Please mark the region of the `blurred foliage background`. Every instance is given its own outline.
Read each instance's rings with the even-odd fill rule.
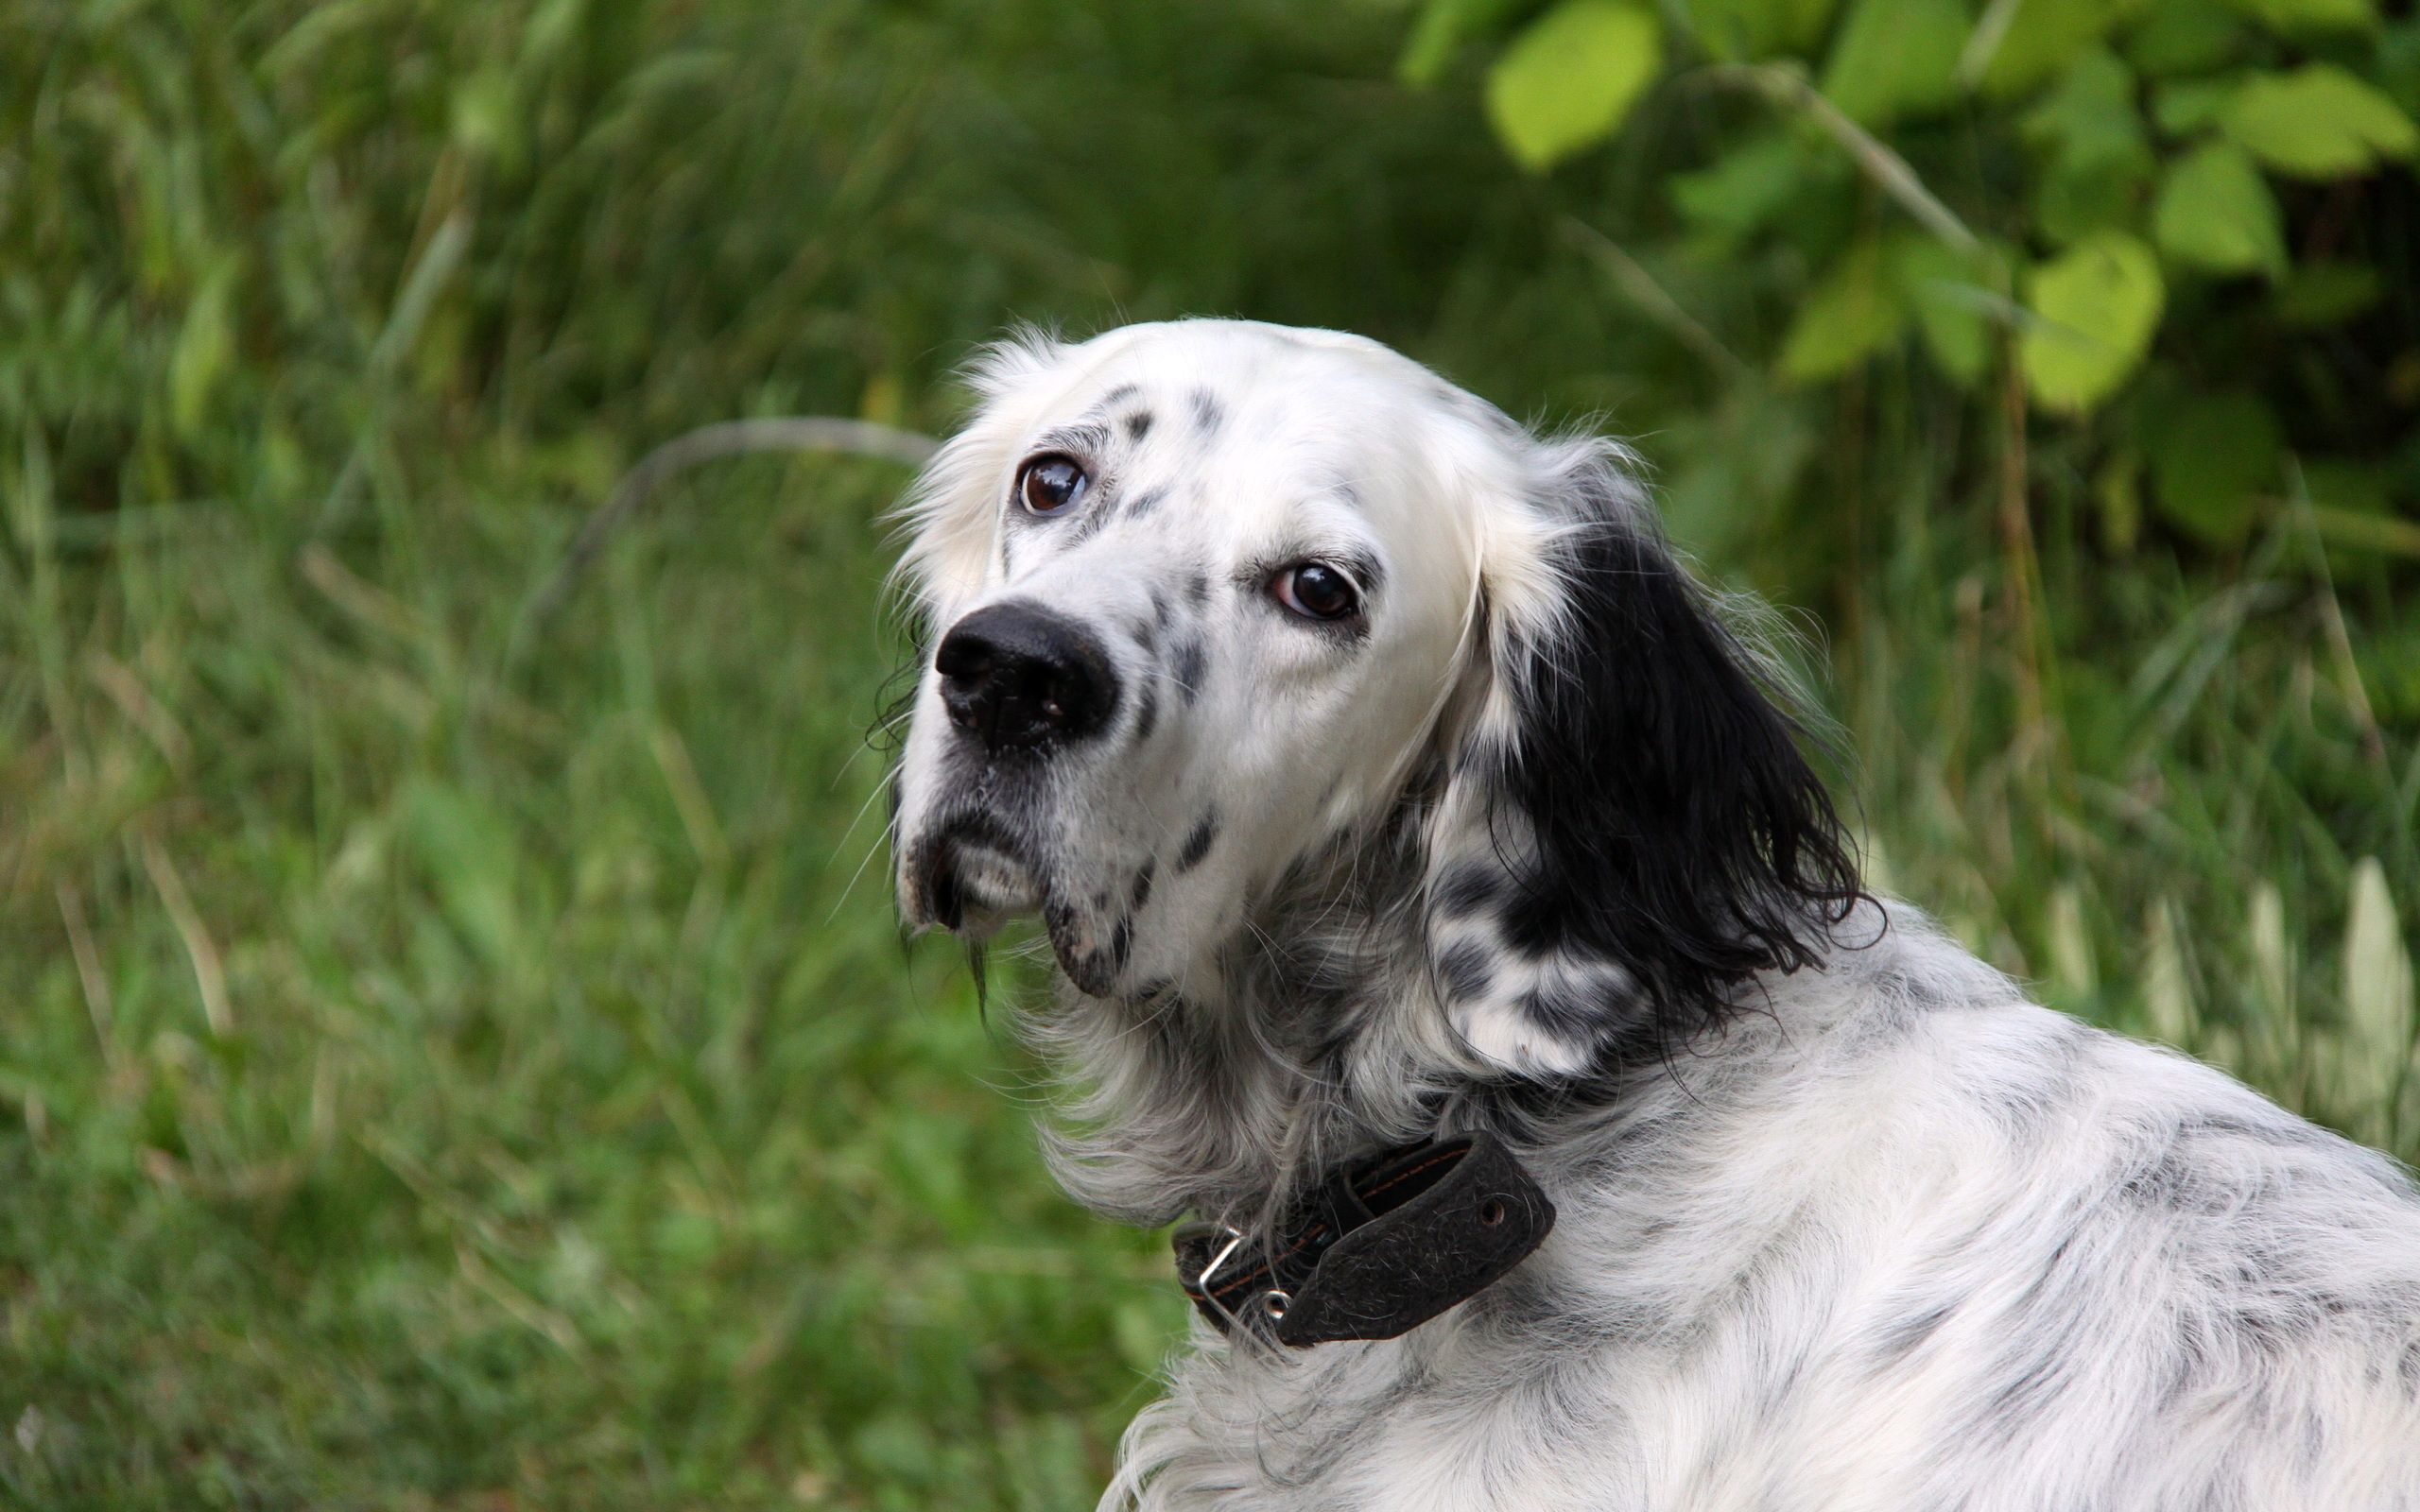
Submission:
[[[515,664],[505,647],[580,517],[648,447],[704,421],[810,411],[946,429],[952,365],[1013,317],[1075,332],[1193,312],[1346,327],[1391,341],[1523,416],[1629,433],[1655,465],[1674,532],[1718,576],[1802,612],[1858,765],[1845,772],[1876,873],[2057,1005],[2193,1049],[2361,1139],[2420,1150],[2411,961],[2420,885],[2419,21],[2372,0],[1164,0],[1139,7],[1044,0],[16,0],[0,18],[0,1500],[39,1508],[1084,1505],[1183,1316],[1156,1241],[1085,1221],[1047,1189],[1028,1132],[1039,1072],[984,1024],[947,951],[897,946],[879,851],[880,762],[862,739],[906,642],[878,603],[893,468],[830,457],[732,461],[684,478]]]

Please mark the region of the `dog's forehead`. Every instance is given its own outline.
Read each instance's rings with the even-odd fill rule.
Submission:
[[[1066,403],[1073,407],[1150,404],[1154,427],[1160,418],[1193,420],[1199,433],[1222,437],[1226,419],[1246,421],[1248,432],[1274,439],[1346,417],[1401,413],[1409,402],[1433,402],[1452,391],[1426,369],[1374,341],[1346,335],[1232,321],[1193,320],[1123,328],[1083,346]]]
[[[1189,321],[1116,331],[1081,348],[1063,387],[1034,422],[1034,439],[1066,435],[1096,438],[1131,483],[1189,490],[1229,523],[1310,507],[1343,506],[1381,519],[1408,491],[1396,485],[1423,432],[1465,419],[1470,401],[1420,365],[1363,337],[1228,321]]]

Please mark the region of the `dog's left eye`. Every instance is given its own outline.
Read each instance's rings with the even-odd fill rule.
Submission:
[[[1344,573],[1323,563],[1310,562],[1283,569],[1270,580],[1270,591],[1282,606],[1303,617],[1322,621],[1343,620],[1359,611],[1359,594]]]
[[[1024,507],[1032,514],[1044,516],[1054,515],[1071,507],[1081,496],[1088,480],[1082,466],[1064,455],[1049,454],[1027,461],[1018,479],[1017,494]]]

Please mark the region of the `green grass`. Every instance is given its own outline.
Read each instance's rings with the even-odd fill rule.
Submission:
[[[2047,433],[2031,458],[2039,585],[2028,592],[1970,438],[1897,366],[1836,413],[1803,395],[1713,394],[1557,228],[1639,168],[1552,188],[1511,177],[1455,95],[1407,95],[1387,81],[1401,18],[1383,8],[996,6],[32,5],[0,26],[0,1501],[39,1507],[1082,1506],[1183,1314],[1156,1240],[1089,1222],[1048,1190],[1029,1133],[1040,1072],[987,1027],[949,951],[897,943],[878,841],[880,759],[862,746],[900,644],[878,602],[892,471],[862,462],[733,462],[675,487],[515,669],[503,660],[518,614],[587,508],[640,450],[693,422],[804,408],[946,424],[946,365],[1013,313],[1087,325],[1192,309],[1350,325],[1401,343],[1522,413],[1607,408],[1666,472],[1680,532],[1723,573],[1815,610],[1880,873],[2062,1005],[2187,1042],[2363,1138],[2420,1151],[2408,966],[2420,880],[2420,642],[2408,572],[2315,548],[2290,512],[2239,558],[2093,548],[2088,473]]]

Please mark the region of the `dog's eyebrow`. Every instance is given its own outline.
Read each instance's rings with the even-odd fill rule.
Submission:
[[[1375,594],[1382,586],[1386,574],[1381,561],[1364,547],[1342,541],[1307,540],[1294,542],[1284,549],[1261,555],[1236,571],[1236,581],[1248,585],[1259,582],[1286,567],[1312,561],[1325,563],[1342,570],[1364,594]]]
[[[1088,421],[1059,426],[1044,433],[1033,440],[1028,449],[1028,455],[1061,452],[1081,456],[1097,456],[1108,448],[1112,434],[1106,425]]]

